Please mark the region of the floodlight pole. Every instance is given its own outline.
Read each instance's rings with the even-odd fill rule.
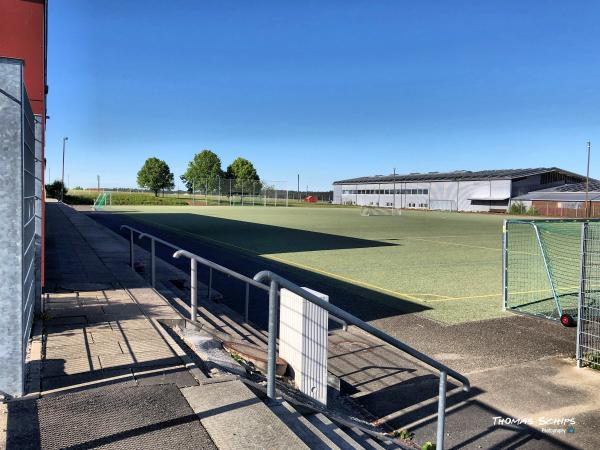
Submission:
[[[61,202],[63,202],[64,196],[64,172],[65,152],[65,148],[66,142],[68,139],[68,137],[63,137],[62,156],[62,178],[61,184],[62,182],[61,191]]]
[[[587,144],[587,166],[586,181],[585,202],[586,207],[585,205],[586,218],[590,218],[589,209],[589,173],[590,167],[591,145],[591,141],[588,141]]]

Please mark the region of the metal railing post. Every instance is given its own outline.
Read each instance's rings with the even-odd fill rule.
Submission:
[[[134,251],[133,230],[130,229],[130,266],[133,270],[134,266]]]
[[[190,259],[191,266],[190,281],[191,318],[191,320],[195,322],[197,318],[197,261],[194,259]]]
[[[502,248],[502,283],[503,289],[502,293],[503,301],[503,311],[506,311],[508,304],[508,279],[507,274],[508,266],[508,224],[507,220],[504,220],[503,225]]]
[[[576,345],[576,364],[578,368],[582,368],[582,363],[581,334],[582,329],[581,325],[582,319],[583,305],[586,295],[586,259],[587,241],[589,222],[582,222],[580,250],[580,281],[578,301],[577,326]]]
[[[559,316],[562,316],[562,310],[557,293],[552,273],[548,264],[546,253],[541,238],[539,230],[536,224],[533,223],[531,224],[534,229],[536,237],[540,250],[548,280],[551,288],[556,308]]]
[[[209,276],[208,283],[207,300],[210,300],[211,298],[212,287],[213,271],[212,267],[209,267]]]
[[[267,385],[267,395],[269,399],[274,400],[276,395],[275,383],[276,373],[276,362],[277,352],[276,348],[277,334],[277,315],[279,308],[279,284],[275,281],[271,280],[269,291],[268,339],[268,356]]]
[[[245,295],[245,321],[248,322],[249,322],[249,290],[250,286],[247,282],[246,284]]]
[[[445,420],[446,397],[447,379],[447,375],[446,371],[440,371],[439,388],[438,411],[437,426],[436,445],[436,449],[443,450],[444,446]]]
[[[154,289],[156,286],[156,269],[155,248],[155,240],[151,238],[151,284]]]

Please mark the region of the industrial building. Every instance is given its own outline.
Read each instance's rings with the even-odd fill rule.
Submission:
[[[590,180],[589,185],[585,182],[572,184],[561,185],[531,192],[516,197],[511,200],[513,202],[521,202],[526,209],[532,208],[538,213],[545,216],[562,217],[570,217],[577,218],[589,216],[596,217],[600,216],[600,181],[596,180]],[[586,199],[588,203],[588,210],[586,213]]]
[[[333,182],[333,203],[338,204],[420,209],[480,212],[488,212],[492,211],[507,212],[511,199],[538,190],[586,181],[584,176],[555,167],[545,168],[515,169],[500,170],[437,172],[384,175],[380,175],[342,180]]]

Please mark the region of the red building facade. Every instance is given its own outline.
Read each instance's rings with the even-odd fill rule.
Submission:
[[[25,84],[33,113],[41,118],[42,128],[42,160],[45,167],[44,156],[46,119],[47,115],[46,105],[47,85],[47,0],[0,0],[0,56],[5,57],[19,59],[24,61],[24,72]],[[44,250],[44,202],[42,198],[42,282],[43,284]],[[44,173],[44,166],[42,172],[42,186]]]

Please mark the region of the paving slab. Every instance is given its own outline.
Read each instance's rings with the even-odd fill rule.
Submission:
[[[307,449],[308,447],[259,399],[239,380],[196,386],[182,389],[183,394],[220,450],[257,449]]]

